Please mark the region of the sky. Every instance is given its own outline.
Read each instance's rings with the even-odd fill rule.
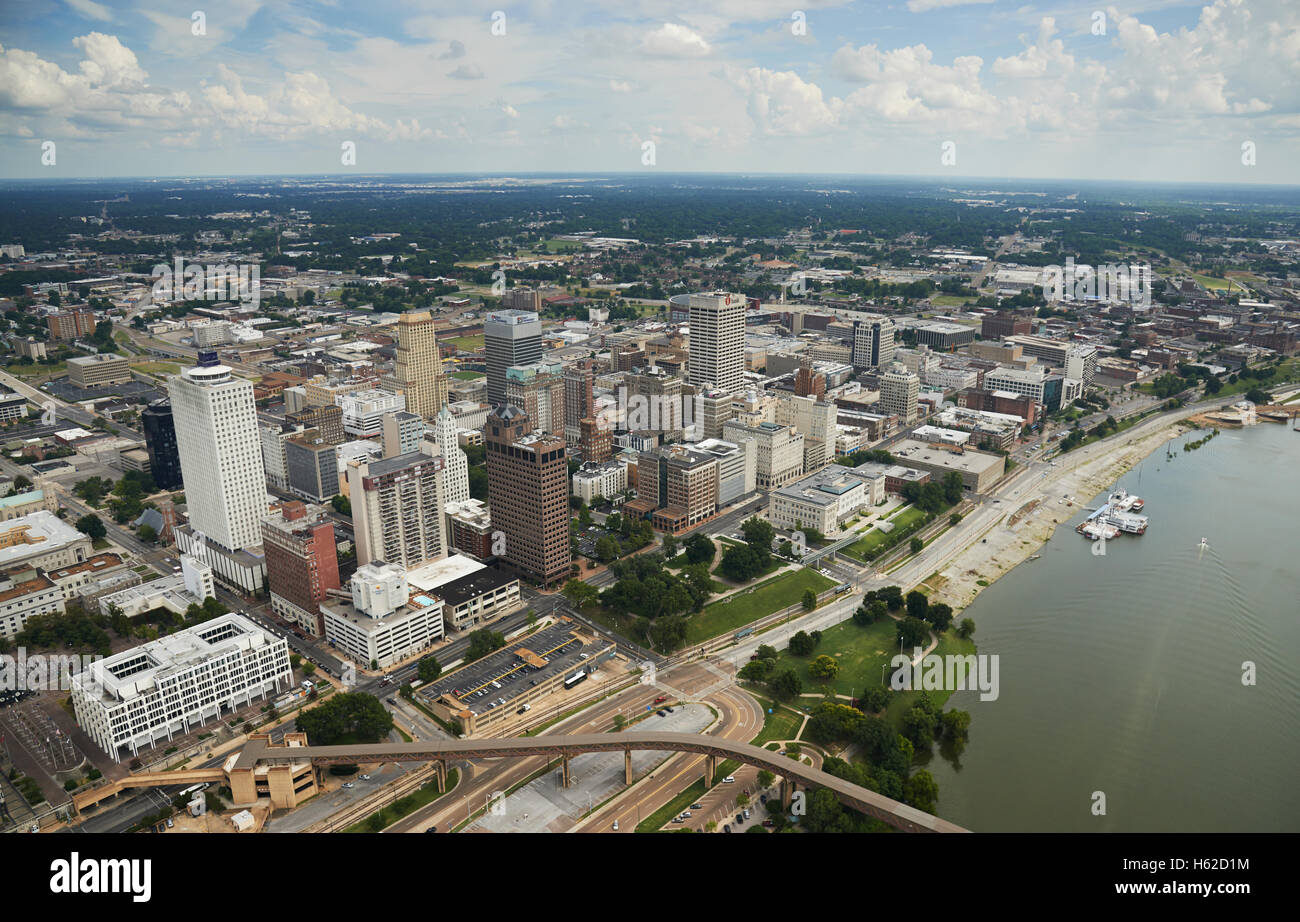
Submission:
[[[0,178],[31,178],[343,173],[756,172],[1300,184],[1300,1],[1218,0],[1207,4],[1150,0],[1119,6],[1069,0],[789,0],[717,0],[679,5],[662,0],[411,2],[400,0],[191,0],[183,4],[162,0],[6,0],[0,4]]]

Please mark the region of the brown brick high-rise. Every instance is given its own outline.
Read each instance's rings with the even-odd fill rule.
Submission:
[[[568,579],[571,565],[569,525],[568,472],[565,441],[562,435],[529,435],[531,427],[527,414],[508,403],[489,414],[485,430],[485,443],[491,517],[495,540],[504,540],[503,562],[520,575],[548,585]]]

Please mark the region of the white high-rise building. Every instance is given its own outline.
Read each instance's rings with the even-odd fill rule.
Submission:
[[[920,379],[916,374],[909,372],[901,362],[894,362],[888,372],[880,377],[880,399],[879,404],[885,412],[898,416],[901,425],[909,425],[916,421],[920,384]]]
[[[471,498],[470,493],[467,455],[459,446],[457,434],[459,427],[447,407],[443,407],[426,433],[426,440],[430,438],[440,446],[444,464],[442,475],[443,479],[444,504],[467,502]]]
[[[261,545],[261,520],[268,508],[261,444],[252,382],[232,376],[230,367],[220,364],[214,353],[200,353],[198,364],[169,379],[169,392],[191,528],[230,553]]]
[[[439,449],[426,441],[420,451],[381,460],[358,459],[349,462],[347,471],[358,565],[381,561],[409,568],[428,561],[445,558],[447,546],[444,518],[443,477],[444,459]]]
[[[743,387],[746,297],[742,294],[722,292],[692,294],[689,303],[689,382],[698,389],[710,384],[733,395]]]

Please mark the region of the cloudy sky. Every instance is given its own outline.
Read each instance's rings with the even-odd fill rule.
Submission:
[[[756,171],[1300,183],[1300,3],[1295,0],[1143,0],[1118,7],[1072,0],[790,0],[730,0],[677,4],[660,0],[403,2],[399,0],[192,0],[187,1],[28,0],[0,5],[0,175],[7,178],[381,172]],[[355,165],[342,165],[344,142],[355,144]],[[54,164],[41,163],[52,140]],[[1242,163],[1247,143],[1256,162]]]

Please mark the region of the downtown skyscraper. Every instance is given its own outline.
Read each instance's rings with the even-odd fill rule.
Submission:
[[[689,382],[698,390],[707,385],[711,385],[733,395],[743,387],[746,297],[741,294],[722,292],[691,294],[689,304]]]
[[[448,402],[448,382],[444,373],[436,338],[433,313],[427,311],[407,311],[400,315],[396,328],[396,347],[393,373],[388,383],[395,390],[400,390],[405,396],[405,410],[431,421]]]

